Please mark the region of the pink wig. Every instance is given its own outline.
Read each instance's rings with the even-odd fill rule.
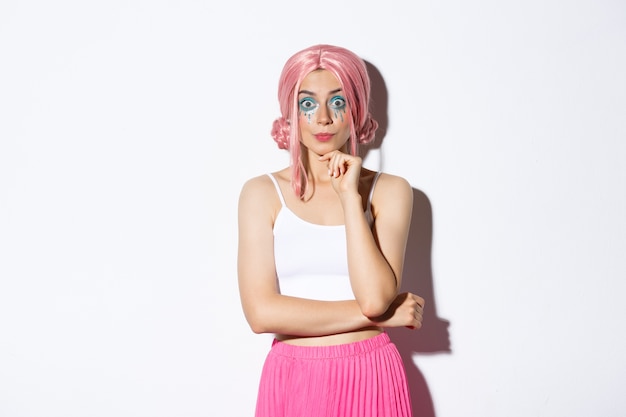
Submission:
[[[292,176],[291,181],[292,187],[298,198],[303,198],[308,184],[307,174],[302,161],[300,141],[300,129],[298,123],[298,93],[302,81],[310,72],[321,69],[330,71],[339,80],[350,110],[351,135],[350,140],[350,154],[357,155],[357,145],[373,141],[378,124],[371,116],[369,111],[370,91],[370,81],[365,64],[359,57],[352,52],[344,48],[328,45],[317,45],[305,49],[297,53],[287,60],[279,79],[278,98],[282,116],[273,122],[272,136],[280,148],[289,150],[290,154]]]

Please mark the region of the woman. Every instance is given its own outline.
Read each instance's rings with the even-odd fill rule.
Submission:
[[[413,294],[398,294],[412,209],[412,188],[404,178],[364,169],[356,145],[370,142],[378,125],[369,114],[370,82],[363,60],[344,48],[327,45],[317,45],[298,52],[287,61],[280,78],[278,95],[282,116],[274,122],[272,134],[279,147],[290,152],[290,166],[276,172],[250,179],[242,187],[239,204],[239,239],[238,270],[240,294],[246,319],[255,333],[275,333],[275,339],[262,371],[256,410],[256,417],[323,417],[411,416],[411,410],[404,369],[398,351],[384,331],[386,327],[421,328],[424,299]]]

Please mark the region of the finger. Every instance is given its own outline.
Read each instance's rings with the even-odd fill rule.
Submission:
[[[322,161],[325,160],[329,160],[333,158],[333,156],[339,151],[333,150],[335,151],[331,151],[325,154],[320,155],[318,158],[318,159]]]
[[[410,327],[413,329],[420,329],[422,326],[422,322],[418,320],[415,320],[413,325]]]
[[[340,175],[344,175],[346,171],[346,162],[345,158],[341,157],[338,166]]]
[[[341,163],[342,159],[340,154],[338,153],[334,155],[333,159],[334,171],[335,177],[337,177],[340,175],[341,171]]]
[[[337,160],[338,156],[336,153],[331,160],[331,164],[333,168],[333,177],[335,177],[336,178],[339,173]]]
[[[334,168],[335,176],[336,177],[342,176],[345,173],[346,169],[346,160],[345,155],[341,154],[342,153],[337,153],[334,158],[333,160],[335,169]]]
[[[412,297],[419,306],[423,309],[425,305],[425,301],[422,297],[413,294]]]
[[[328,163],[329,171],[330,176],[335,177],[336,177],[338,172],[337,167],[337,163],[338,165],[337,159],[338,155],[336,151],[334,151],[327,155],[329,155]]]

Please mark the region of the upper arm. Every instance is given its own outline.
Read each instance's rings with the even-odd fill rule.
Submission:
[[[381,251],[396,276],[397,288],[400,288],[404,260],[413,206],[413,190],[409,183],[401,177],[383,174],[377,182],[372,203],[372,207],[375,221],[373,227],[374,236]]]
[[[237,264],[239,291],[245,316],[252,326],[257,315],[256,311],[262,305],[264,296],[270,296],[278,293],[278,289],[274,259],[273,240],[273,223],[275,215],[275,207],[272,200],[274,188],[268,178],[258,177],[252,179],[245,183],[240,194],[238,208],[238,253]]]

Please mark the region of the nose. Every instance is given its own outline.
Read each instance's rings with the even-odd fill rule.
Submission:
[[[328,125],[333,123],[333,120],[329,109],[328,106],[320,106],[317,112],[317,123],[320,125]]]

